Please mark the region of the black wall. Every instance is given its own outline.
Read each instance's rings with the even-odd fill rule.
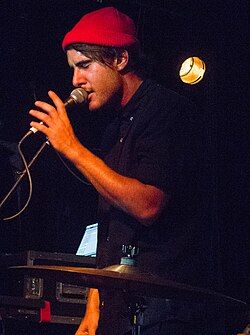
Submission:
[[[64,35],[84,13],[105,6],[114,5],[135,19],[143,47],[150,60],[149,70],[152,77],[168,87],[178,91],[196,103],[206,125],[205,134],[207,172],[204,192],[207,196],[207,204],[206,215],[210,224],[211,243],[214,243],[215,257],[222,268],[225,291],[244,300],[248,297],[247,289],[249,244],[247,223],[248,201],[248,189],[246,180],[247,162],[247,38],[247,1],[217,1],[216,5],[203,0],[198,3],[188,1],[158,1],[153,4],[149,1],[35,1],[11,1],[3,0],[1,4],[1,75],[0,79],[1,91],[0,134],[1,146],[1,183],[1,199],[15,180],[13,172],[20,163],[16,151],[16,144],[29,127],[30,118],[28,112],[36,99],[47,99],[47,89],[54,89],[61,97],[67,97],[72,88],[70,71],[67,64],[65,55],[61,49],[61,42]],[[34,192],[29,207],[19,218],[6,222],[1,222],[0,231],[1,251],[9,252],[27,249],[50,251],[75,252],[82,235],[85,226],[95,220],[96,194],[90,186],[83,185],[67,172],[53,150],[48,147],[32,170]],[[79,138],[90,148],[96,150],[107,120],[101,115],[92,115],[83,109],[70,115]],[[189,55],[199,56],[206,62],[207,70],[204,80],[198,85],[188,86],[179,81],[178,72],[181,62]],[[4,207],[0,217],[13,214],[20,205],[27,197],[27,183],[24,182],[12,200]],[[24,149],[28,157],[31,157],[43,139],[37,134],[26,143]]]

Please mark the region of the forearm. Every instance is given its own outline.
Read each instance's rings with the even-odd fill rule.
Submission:
[[[148,225],[155,221],[164,207],[166,198],[164,192],[154,186],[143,184],[138,180],[120,175],[110,168],[99,158],[82,145],[76,137],[68,119],[63,103],[59,97],[53,92],[48,92],[57,108],[46,103],[37,101],[35,105],[45,111],[46,113],[31,109],[30,114],[36,117],[44,123],[32,122],[31,125],[46,135],[53,147],[71,161],[79,170],[93,185],[100,194],[112,204],[120,208],[125,212],[134,217],[143,224]]]
[[[136,179],[123,176],[111,169],[99,158],[92,153],[78,142],[67,152],[66,156],[93,185],[100,194],[112,204],[120,208],[131,215],[144,224],[148,224],[156,219],[164,205],[165,201],[165,196],[163,192],[152,186],[144,184],[137,180]]]

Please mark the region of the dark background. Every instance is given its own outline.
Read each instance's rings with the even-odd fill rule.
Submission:
[[[61,46],[62,37],[80,18],[84,13],[106,6],[113,5],[133,18],[137,25],[138,34],[145,52],[149,58],[149,70],[152,77],[166,86],[179,92],[195,102],[204,119],[205,125],[206,184],[204,189],[207,199],[206,215],[211,225],[210,233],[217,261],[215,265],[221,267],[224,292],[241,299],[248,300],[248,265],[249,244],[248,235],[247,134],[248,109],[247,92],[248,67],[247,58],[248,11],[249,7],[247,1],[145,1],[83,1],[76,0],[32,1],[2,0],[0,13],[1,31],[0,121],[0,186],[1,200],[14,182],[15,172],[20,167],[20,160],[16,153],[16,144],[29,128],[30,119],[28,112],[36,99],[47,99],[47,90],[52,89],[65,99],[72,90],[71,73]],[[32,169],[33,193],[28,209],[19,217],[11,221],[0,221],[0,252],[14,252],[30,249],[45,251],[75,253],[86,225],[95,222],[96,195],[91,187],[80,183],[64,168],[53,149],[48,146]],[[82,107],[77,112],[69,114],[78,136],[90,149],[97,150],[107,120],[103,115],[90,113]],[[196,85],[184,85],[177,76],[182,61],[189,56],[198,56],[205,61],[207,68],[203,81]],[[1,213],[1,218],[14,214],[27,198],[27,183],[23,182],[11,200],[6,204]],[[44,139],[37,133],[25,142],[23,148],[28,158],[32,156]]]

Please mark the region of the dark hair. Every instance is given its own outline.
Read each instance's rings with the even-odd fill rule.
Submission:
[[[75,43],[67,46],[66,50],[73,49],[80,52],[87,57],[91,58],[95,61],[106,65],[110,67],[115,59],[119,59],[122,55],[125,50],[129,53],[129,60],[127,66],[125,70],[133,72],[139,76],[144,78],[144,71],[143,67],[144,61],[144,57],[138,44],[133,45],[128,47],[114,47],[108,46],[94,45],[79,43]]]

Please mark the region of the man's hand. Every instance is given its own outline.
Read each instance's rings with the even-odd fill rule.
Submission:
[[[96,335],[96,331],[98,327],[99,315],[99,293],[97,289],[90,289],[88,297],[88,301],[86,309],[86,313],[75,335]]]
[[[99,313],[100,312],[96,313],[92,312],[90,314],[85,316],[82,321],[75,335],[96,335],[96,331],[98,327]]]
[[[39,119],[41,123],[32,121],[30,125],[45,134],[54,148],[64,155],[66,156],[74,147],[80,144],[74,133],[68,117],[66,111],[63,101],[53,92],[49,91],[48,93],[54,104],[54,106],[42,101],[36,101],[35,104],[40,110],[31,110],[29,113],[33,116]]]

